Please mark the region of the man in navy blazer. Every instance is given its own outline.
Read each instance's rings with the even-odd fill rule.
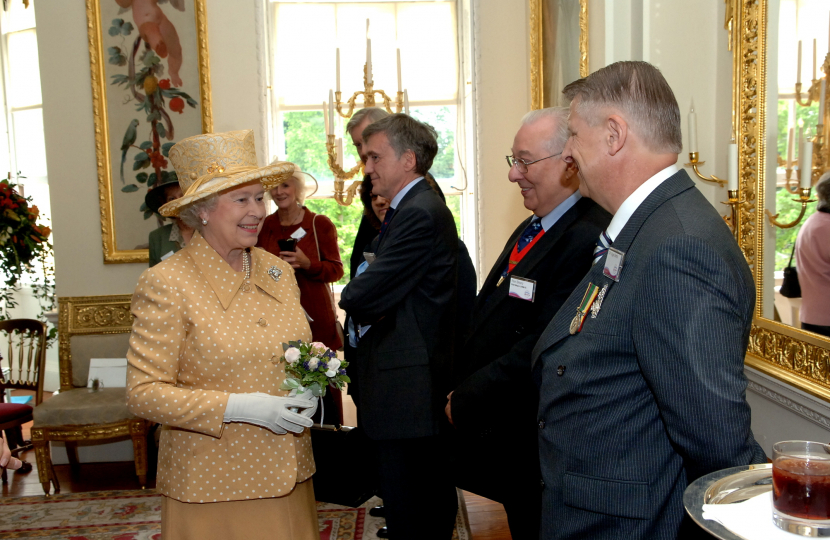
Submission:
[[[369,125],[364,131],[365,172],[372,178],[373,192],[392,201],[384,218],[373,259],[368,268],[350,282],[342,292],[340,305],[356,321],[358,366],[361,387],[358,398],[359,424],[375,443],[378,455],[379,477],[390,539],[451,539],[458,503],[447,465],[442,435],[450,427],[442,412],[449,389],[456,322],[456,288],[459,243],[453,216],[441,198],[424,178],[437,152],[436,130],[403,114],[394,114]],[[430,508],[424,512],[425,500]]]
[[[608,226],[611,216],[593,201],[580,195],[576,164],[562,161],[561,154],[568,137],[567,126],[568,108],[553,107],[529,112],[523,119],[513,142],[508,179],[520,189],[526,208],[534,214],[522,221],[510,237],[483,285],[474,305],[472,328],[463,346],[456,354],[456,367],[462,380],[451,395],[445,411],[456,428],[453,471],[459,487],[504,504],[513,540],[538,540],[541,508],[541,492],[536,420],[538,393],[531,378],[530,353],[545,327],[591,266],[593,248],[597,237]],[[512,423],[514,427],[509,437],[493,425]],[[512,404],[507,410],[503,405],[504,396],[511,396]],[[533,294],[525,299],[518,293],[521,287]],[[506,459],[510,460],[510,467],[493,467]]]
[[[665,539],[696,537],[700,532],[685,515],[682,498],[686,486],[700,476],[727,467],[765,462],[765,455],[751,433],[743,365],[754,307],[755,289],[747,263],[724,221],[675,162],[682,148],[679,107],[669,86],[658,70],[646,62],[618,62],[566,86],[564,93],[570,101],[569,137],[562,157],[579,165],[580,191],[614,215],[595,253],[594,265],[546,328],[532,352],[533,374],[540,390],[538,427],[543,489],[542,538]]]

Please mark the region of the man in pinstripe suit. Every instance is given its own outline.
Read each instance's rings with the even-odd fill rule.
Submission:
[[[755,301],[753,279],[741,252],[720,216],[675,162],[682,147],[679,109],[672,91],[658,70],[646,62],[619,62],[568,85],[563,92],[570,99],[569,138],[562,157],[579,165],[580,191],[614,216],[598,249],[594,265],[545,330],[532,352],[533,375],[541,391],[538,420],[543,489],[542,538],[671,539],[705,535],[686,518],[681,497],[687,485],[700,476],[723,468],[765,461],[765,455],[751,433],[743,364]]]

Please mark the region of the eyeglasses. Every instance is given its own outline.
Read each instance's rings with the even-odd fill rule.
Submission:
[[[552,155],[529,162],[525,160],[520,158],[516,158],[512,156],[505,156],[508,163],[511,168],[517,166],[518,170],[522,173],[527,173],[529,165],[536,163],[540,161],[554,157],[560,156],[562,152],[556,154]]]

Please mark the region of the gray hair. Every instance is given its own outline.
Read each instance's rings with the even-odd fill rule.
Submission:
[[[217,207],[219,195],[218,193],[210,196],[182,209],[179,213],[178,218],[187,226],[197,231],[201,234],[203,230],[202,218],[200,214],[204,212],[209,213],[213,211]]]
[[[680,111],[674,94],[661,72],[651,64],[641,61],[624,61],[614,63],[599,70],[586,77],[568,84],[563,90],[564,96],[569,100],[580,98],[575,110],[591,125],[598,123],[597,109],[610,105],[625,113],[633,131],[639,135],[650,149],[657,152],[669,152],[679,154],[682,150]]]
[[[407,151],[412,151],[416,159],[416,172],[422,175],[426,174],[431,167],[438,150],[436,130],[428,124],[420,122],[403,113],[397,113],[386,117],[367,126],[362,135],[364,142],[377,133],[384,133],[396,155],[399,159]]]
[[[548,151],[553,152],[558,148],[562,149],[566,143],[569,136],[567,122],[569,113],[569,109],[565,107],[549,107],[528,112],[521,120],[522,126],[532,124],[540,120],[549,118],[555,120],[556,124],[555,130],[551,133],[551,137],[547,140],[545,146]]]
[[[817,209],[823,209],[830,208],[830,171],[827,171],[820,177],[815,186],[815,193],[818,198]]]
[[[349,121],[346,126],[346,131],[349,133],[360,125],[364,120],[369,119],[370,124],[390,115],[385,109],[377,107],[366,107],[355,112]]]

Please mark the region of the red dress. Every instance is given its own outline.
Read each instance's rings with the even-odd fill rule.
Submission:
[[[329,284],[338,281],[344,273],[337,242],[336,228],[329,218],[323,215],[318,215],[303,207],[305,213],[302,221],[299,225],[281,226],[278,212],[266,217],[256,245],[277,256],[280,252],[277,240],[290,238],[292,234],[300,228],[305,230],[305,236],[298,241],[297,245],[311,262],[309,269],[296,268],[295,274],[301,294],[301,304],[313,321],[309,322],[314,340],[322,342],[330,349],[337,350],[343,345],[336,329],[334,308]],[[315,243],[315,227],[317,239]],[[320,256],[318,257],[318,242]]]

